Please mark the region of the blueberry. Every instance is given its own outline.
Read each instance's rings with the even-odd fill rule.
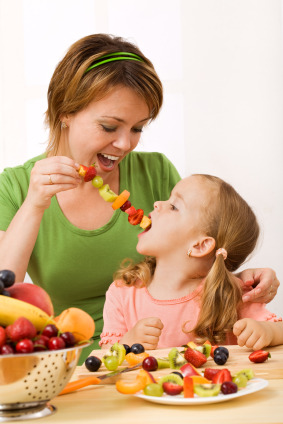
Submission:
[[[124,347],[127,355],[129,353],[131,352],[131,349],[129,345],[125,344],[123,344]]]
[[[228,358],[226,354],[224,352],[220,352],[218,353],[214,354],[214,358],[213,358],[215,363],[219,365],[223,365],[227,362]]]
[[[7,270],[1,270],[0,273],[0,281],[2,281],[3,282],[5,287],[7,288],[13,285],[15,281],[15,275],[13,271]]]
[[[225,353],[225,356],[226,354],[228,360],[229,356],[229,351],[226,347],[221,346],[217,347],[214,351],[214,355],[219,353],[221,352]]]
[[[142,345],[138,343],[134,344],[131,347],[131,352],[136,353],[134,354],[138,354],[144,352],[145,350],[143,346],[144,345]]]
[[[85,365],[88,370],[92,372],[94,372],[98,370],[100,368],[101,364],[101,360],[97,357],[93,356],[89,356],[85,361]]]

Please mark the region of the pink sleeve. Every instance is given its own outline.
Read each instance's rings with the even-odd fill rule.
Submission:
[[[100,340],[99,345],[106,344],[114,344],[115,342],[119,342],[122,337],[128,330],[125,321],[123,311],[123,304],[122,300],[123,298],[122,294],[123,290],[121,287],[117,287],[113,281],[106,293],[106,298],[103,311],[103,318],[104,324],[102,332],[100,336]]]
[[[265,304],[259,303],[246,303],[241,306],[239,313],[239,319],[244,318],[251,318],[257,321],[274,321],[272,322],[282,321],[282,317],[278,317],[273,313],[269,311],[265,308]]]

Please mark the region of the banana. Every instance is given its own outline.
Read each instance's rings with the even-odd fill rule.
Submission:
[[[39,308],[33,305],[23,301],[6,296],[0,294],[0,326],[7,326],[14,323],[14,321],[20,317],[24,317],[30,320],[38,331],[40,331],[44,329],[46,325],[51,324],[56,324],[54,320],[47,314]]]

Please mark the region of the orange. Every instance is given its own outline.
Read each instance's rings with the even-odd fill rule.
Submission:
[[[137,354],[130,352],[125,357],[126,361],[132,366],[136,365],[141,362],[147,357],[150,355],[146,352],[144,352]]]
[[[130,195],[130,192],[126,190],[124,190],[115,200],[112,204],[112,208],[115,210],[119,209],[128,199]]]
[[[200,375],[194,375],[189,377],[192,379],[194,384],[210,384],[211,382],[211,381]]]
[[[76,342],[90,339],[94,334],[95,328],[95,324],[91,316],[87,313],[81,309],[77,308],[69,308],[65,310],[59,315],[53,319],[61,332],[70,332],[74,335]]]

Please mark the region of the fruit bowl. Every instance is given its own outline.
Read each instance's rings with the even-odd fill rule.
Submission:
[[[43,351],[26,354],[20,354],[0,355],[0,422],[11,421],[17,419],[25,419],[38,418],[49,415],[56,411],[56,408],[49,404],[48,401],[57,396],[63,389],[69,381],[77,365],[81,352],[84,347],[89,346],[89,342],[80,345],[64,349]]]

